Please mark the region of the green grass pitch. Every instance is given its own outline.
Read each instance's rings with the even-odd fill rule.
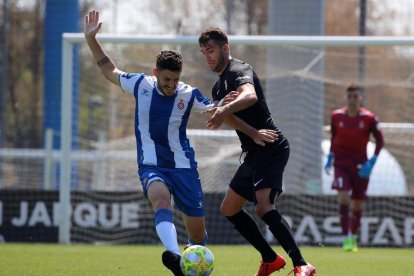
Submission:
[[[0,275],[135,275],[173,275],[162,265],[160,257],[164,248],[160,246],[115,246],[32,244],[7,244],[0,244]],[[414,249],[380,248],[361,248],[357,253],[343,252],[340,248],[330,247],[301,247],[304,257],[317,268],[317,275],[354,276],[360,275],[366,276],[373,275],[378,276],[382,275],[386,276],[409,275],[414,271]],[[212,275],[247,276],[254,275],[259,265],[259,254],[250,246],[224,246],[208,245],[215,257],[215,268]],[[287,275],[292,269],[292,265],[289,260],[287,266],[280,272],[273,275]],[[286,258],[286,253],[279,247],[274,248]]]

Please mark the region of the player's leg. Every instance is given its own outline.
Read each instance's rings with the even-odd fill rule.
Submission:
[[[352,201],[351,223],[350,224],[351,233],[354,235],[356,235],[359,229],[360,225],[361,218],[362,214],[363,206],[365,201],[364,200],[354,199]]]
[[[179,263],[181,254],[179,248],[177,238],[177,232],[173,220],[173,208],[171,204],[171,196],[170,189],[167,185],[168,177],[161,169],[154,167],[146,167],[140,168],[139,172],[144,194],[149,200],[154,211],[155,211],[154,220],[157,234],[166,249],[162,255],[162,261],[165,266],[172,271],[175,276],[183,276]]]
[[[309,269],[310,275],[316,271],[312,265],[306,263],[302,255],[300,250],[295,241],[290,227],[280,213],[275,207],[275,198],[282,192],[283,176],[283,172],[288,160],[290,152],[288,145],[283,150],[279,150],[270,155],[258,154],[256,159],[258,162],[255,166],[256,169],[253,180],[253,187],[255,191],[255,209],[256,215],[262,219],[268,226],[273,235],[291,259],[296,270],[302,270]],[[261,156],[267,156],[264,158]]]
[[[224,199],[220,208],[223,215],[232,223],[234,227],[261,255],[262,261],[259,270],[256,275],[267,275],[284,267],[286,263],[282,256],[278,256],[266,239],[263,236],[254,219],[242,208],[246,202],[246,199],[242,197],[230,187],[227,191]]]
[[[273,250],[269,244],[264,238],[261,233],[254,219],[243,208],[247,200],[234,191],[230,186],[226,193],[220,208],[221,213],[231,222],[236,230],[252,245],[259,251],[262,256],[262,259],[270,262],[276,258],[276,254]]]
[[[295,241],[291,230],[289,226],[286,221],[275,207],[274,202],[279,190],[268,188],[263,188],[256,191],[256,203],[255,207],[256,215],[262,219],[268,226],[273,235],[291,259],[294,267],[299,266],[305,265],[307,264],[302,255],[300,250]],[[273,178],[273,181],[282,181],[282,177],[280,174],[279,178]]]
[[[229,187],[221,204],[220,209],[221,213],[225,216],[228,217],[232,216],[236,214],[242,210],[246,202],[246,199],[241,196],[237,193],[230,187]]]
[[[254,219],[243,208],[247,201],[254,201],[254,195],[252,187],[252,178],[253,172],[251,164],[252,158],[251,152],[249,152],[243,162],[239,167],[231,182],[220,207],[221,212],[233,225],[236,230],[252,245],[260,252],[262,259],[266,262],[272,261],[276,258],[276,254],[261,233]]]
[[[177,234],[175,226],[173,222],[173,208],[171,204],[171,198],[169,190],[167,186],[163,182],[159,181],[153,181],[149,186],[147,190],[147,196],[155,212],[155,218],[154,216],[156,230],[157,234],[162,242],[166,249],[177,254],[180,254],[180,252],[177,240]]]
[[[337,190],[338,197],[339,213],[340,223],[342,231],[343,237],[343,243],[342,248],[346,251],[352,251],[352,235],[350,229],[350,219],[351,221],[350,212],[351,199],[350,196],[351,184],[351,180],[349,172],[349,168],[344,167],[340,166],[335,166],[334,179],[332,185],[332,189]]]
[[[189,216],[183,213],[182,214],[182,218],[186,228],[186,230],[188,234],[188,243],[192,245],[201,245],[205,246],[206,245],[208,240],[208,236],[205,227],[205,220],[204,216],[202,217],[195,217]]]
[[[344,191],[338,190],[337,194],[338,194],[339,213],[341,229],[342,229],[342,234],[345,236],[349,234],[350,232],[350,226],[349,228],[350,222],[350,217],[349,210],[350,212],[351,199],[348,191]]]
[[[177,208],[181,211],[181,215],[187,231],[189,244],[193,244],[206,245],[208,237],[205,227],[204,208],[204,200],[199,175],[196,169],[182,169],[171,172],[171,176],[173,185],[172,186],[174,197],[174,201]]]
[[[182,276],[183,274],[180,267],[180,255],[181,255],[178,244],[177,233],[173,220],[173,210],[171,205],[170,194],[166,185],[160,181],[154,181],[147,190],[147,194],[152,206],[155,211],[155,219],[156,231],[161,241],[167,250],[162,253],[162,261],[165,266],[172,271],[175,276]]]
[[[360,223],[362,215],[362,211],[364,202],[364,200],[353,199],[351,205],[352,207],[350,219],[350,236],[349,247],[348,251],[356,252],[358,249],[357,234],[360,227]]]
[[[252,177],[253,173],[250,161],[251,161],[251,153],[248,153],[243,163],[239,168],[231,182],[220,208],[221,212],[233,225],[236,230],[261,254],[262,260],[258,273],[255,275],[268,275],[273,272],[282,268],[286,262],[282,257],[277,255],[262,234],[255,221],[243,208],[246,202],[255,200],[252,184]]]
[[[363,206],[368,197],[366,193],[368,186],[369,180],[360,178],[357,174],[357,170],[355,170],[352,181],[352,191],[351,200],[352,202],[351,207],[350,232],[352,236],[352,251],[354,252],[358,250],[357,243],[357,233],[359,229],[363,210]]]
[[[256,190],[256,198],[257,202],[256,207],[256,213],[269,227],[269,229],[282,247],[291,259],[294,267],[293,271],[295,276],[298,275],[304,275],[311,276],[316,273],[316,269],[305,261],[300,250],[295,241],[290,227],[285,220],[274,206],[275,197],[279,192],[278,190],[267,188]],[[279,254],[276,262],[280,258]],[[285,263],[283,259],[283,267]]]

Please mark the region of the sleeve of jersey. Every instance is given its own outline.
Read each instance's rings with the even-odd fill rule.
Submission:
[[[192,92],[194,97],[193,107],[195,111],[197,111],[201,113],[206,112],[208,108],[209,109],[214,107],[214,104],[206,97],[196,88],[194,88]]]
[[[141,79],[142,75],[143,76],[145,75],[141,73],[128,73],[122,72],[124,73],[121,73],[119,78],[120,82],[121,89],[125,92],[129,93],[133,95],[134,95],[134,91],[136,88],[137,81]]]
[[[378,156],[380,152],[384,145],[384,141],[382,132],[378,127],[378,119],[375,117],[373,120],[372,128],[371,130],[375,139],[376,145],[375,149],[374,154]]]
[[[234,81],[235,87],[238,87],[244,84],[249,83],[254,84],[253,79],[253,71],[250,65],[246,64],[237,64],[237,65],[233,67],[229,75]]]

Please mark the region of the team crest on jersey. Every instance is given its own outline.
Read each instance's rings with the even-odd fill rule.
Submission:
[[[339,127],[344,127],[344,125],[343,121],[340,121],[339,123]]]
[[[365,127],[364,121],[360,121],[359,124],[359,128],[361,128],[361,129]]]
[[[177,104],[177,108],[181,110],[183,110],[185,108],[185,104],[183,99],[180,99],[178,103]]]

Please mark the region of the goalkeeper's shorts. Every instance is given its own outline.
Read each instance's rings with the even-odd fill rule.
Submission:
[[[356,166],[342,166],[334,165],[334,179],[332,185],[332,189],[340,191],[351,191],[351,198],[357,200],[367,200],[367,191],[369,180],[361,178],[358,174],[358,170]]]

